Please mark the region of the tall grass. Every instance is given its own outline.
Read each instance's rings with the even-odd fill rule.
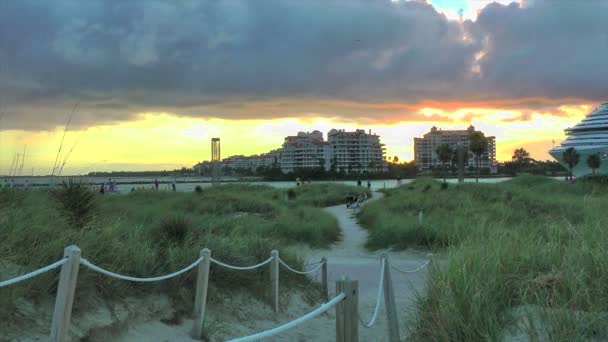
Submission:
[[[125,195],[96,195],[96,203],[79,229],[72,229],[74,223],[66,219],[65,211],[55,205],[55,196],[45,191],[0,191],[0,279],[5,279],[48,264],[61,258],[64,247],[74,244],[81,248],[83,257],[100,266],[122,274],[145,277],[165,274],[182,268],[197,258],[202,247],[211,249],[214,257],[231,264],[250,265],[268,259],[271,249],[279,249],[282,259],[297,268],[303,268],[303,262],[289,247],[299,242],[315,247],[325,247],[340,238],[340,231],[336,221],[331,215],[309,204],[328,202],[314,197],[336,192],[330,189],[303,196],[292,201],[287,200],[284,190],[261,186],[228,185],[191,193],[180,193],[149,191],[138,191]],[[105,299],[163,291],[188,307],[195,280],[195,271],[164,282],[141,284],[115,280],[81,267],[79,275],[77,297],[75,301],[76,310],[88,308],[92,293]],[[20,298],[41,299],[55,292],[57,284],[57,272],[51,272],[21,283],[0,289],[0,318],[9,318]],[[212,266],[210,299],[214,291],[248,290],[264,296],[268,275],[266,268],[257,271],[237,272]],[[281,286],[289,287],[308,282],[305,277],[286,272],[281,275]]]
[[[418,321],[411,335],[418,341],[461,341],[498,340],[506,338],[508,329],[515,329],[528,340],[543,339],[566,341],[590,339],[608,340],[608,286],[608,258],[605,209],[608,196],[605,185],[589,182],[570,184],[541,177],[524,176],[501,184],[466,184],[451,186],[442,190],[439,183],[424,180],[387,192],[387,198],[364,207],[360,213],[360,219],[370,231],[368,246],[375,248],[392,246],[400,248],[423,245],[446,251],[446,264],[433,270],[426,293],[418,306]],[[423,209],[424,217],[422,225],[418,225],[416,213]]]

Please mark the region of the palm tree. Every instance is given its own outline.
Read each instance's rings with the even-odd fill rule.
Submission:
[[[570,180],[572,180],[572,173],[573,167],[577,165],[579,161],[580,156],[578,152],[572,147],[571,147],[564,151],[563,156],[564,161],[568,164],[570,173]]]
[[[453,151],[449,145],[445,143],[444,143],[437,146],[436,151],[435,151],[439,160],[442,164],[442,170],[444,182],[446,182],[445,167],[446,163],[450,162],[452,158],[453,152]]]
[[[592,169],[592,174],[595,174],[595,169],[597,169],[599,168],[601,164],[601,160],[599,154],[592,154],[591,156],[590,154],[586,161],[588,166]]]
[[[478,131],[472,131],[469,135],[469,149],[475,156],[477,171],[476,183],[478,180],[480,172],[480,161],[482,154],[486,152],[488,144],[487,139],[483,133]]]

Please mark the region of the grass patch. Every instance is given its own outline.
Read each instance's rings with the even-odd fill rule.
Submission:
[[[300,242],[315,247],[326,247],[340,238],[340,231],[336,221],[331,215],[314,206],[334,201],[316,197],[343,192],[345,188],[332,189],[333,185],[308,189],[300,187],[297,199],[287,200],[284,189],[276,189],[266,186],[227,185],[190,193],[137,191],[124,195],[106,195],[94,194],[94,206],[87,207],[86,213],[76,210],[67,212],[65,208],[57,205],[57,193],[40,190],[0,192],[0,279],[6,279],[46,265],[61,258],[64,247],[74,244],[81,248],[83,257],[104,268],[120,273],[140,277],[156,276],[181,269],[198,258],[200,248],[211,248],[214,257],[230,264],[249,265],[268,259],[271,249],[278,249],[283,260],[297,268],[303,268],[303,261],[294,254],[290,246]],[[86,309],[92,294],[106,298],[119,298],[159,291],[167,293],[190,310],[196,274],[192,272],[164,282],[143,284],[115,280],[81,267],[75,301],[75,310]],[[55,294],[59,272],[50,272],[25,282],[0,289],[0,318],[9,319],[20,297],[36,301]],[[267,268],[251,272],[236,272],[213,266],[209,299],[213,300],[213,291],[247,290],[264,297],[269,276]],[[307,280],[302,276],[282,271],[281,286],[290,287]]]
[[[445,251],[447,263],[431,273],[426,293],[418,303],[418,321],[411,334],[415,341],[462,341],[499,340],[505,337],[505,330],[516,328],[529,340],[563,340],[608,339],[606,328],[608,308],[608,263],[605,205],[608,195],[604,181],[584,180],[573,184],[537,176],[522,176],[503,183],[493,184],[460,184],[441,189],[441,183],[426,179],[418,180],[409,186],[387,191],[386,198],[363,207],[358,217],[370,232],[368,248],[427,246]],[[520,308],[534,308],[534,314],[522,314]],[[417,213],[423,210],[423,222],[419,225]]]

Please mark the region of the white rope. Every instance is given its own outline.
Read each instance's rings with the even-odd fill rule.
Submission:
[[[323,303],[320,307],[313,311],[281,326],[271,329],[252,335],[240,338],[227,341],[229,342],[242,342],[255,341],[270,337],[292,328],[309,320],[327,311],[341,301],[347,296],[342,292],[327,303]]]
[[[235,270],[250,270],[258,268],[267,264],[271,262],[273,259],[271,256],[270,258],[256,265],[243,267],[244,266],[235,266],[226,264],[219,261],[213,258],[210,259],[211,261],[212,262],[223,267]]]
[[[423,268],[427,266],[430,262],[430,259],[423,264],[417,268],[413,270],[402,270],[393,265],[391,265],[393,269],[397,270],[397,271],[405,274],[410,273],[414,273],[419,271]]]
[[[323,266],[323,262],[315,268],[311,270],[307,271],[299,271],[294,269],[287,264],[280,258],[279,257],[279,262],[289,270],[295,273],[304,275],[312,273],[316,271],[322,267]]]
[[[67,257],[54,263],[39,269],[23,275],[7,280],[0,282],[0,287],[2,287],[17,283],[21,281],[26,280],[51,270],[60,266],[67,262]]]
[[[381,263],[381,268],[380,277],[378,285],[377,295],[377,299],[374,311],[369,323],[364,322],[358,314],[359,320],[362,325],[367,328],[371,328],[375,324],[378,314],[380,310],[381,302],[383,291],[384,278],[385,262],[385,258],[382,258]]]
[[[164,280],[177,276],[190,270],[198,265],[205,257],[201,257],[185,268],[179,271],[166,275],[157,277],[145,278],[140,278],[122,275],[106,270],[100,267],[93,264],[87,260],[83,258],[79,261],[85,266],[93,270],[111,277],[123,280],[138,282],[152,282]]]

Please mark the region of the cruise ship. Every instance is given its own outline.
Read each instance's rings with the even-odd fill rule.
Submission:
[[[573,127],[565,129],[564,131],[568,138],[562,142],[561,145],[550,150],[549,154],[569,170],[568,164],[563,161],[563,152],[572,146],[578,152],[580,156],[578,164],[573,169],[574,176],[578,177],[593,173],[587,164],[587,159],[589,155],[596,154],[600,154],[601,164],[600,168],[595,173],[608,174],[608,102],[601,105],[589,114],[583,120]]]

